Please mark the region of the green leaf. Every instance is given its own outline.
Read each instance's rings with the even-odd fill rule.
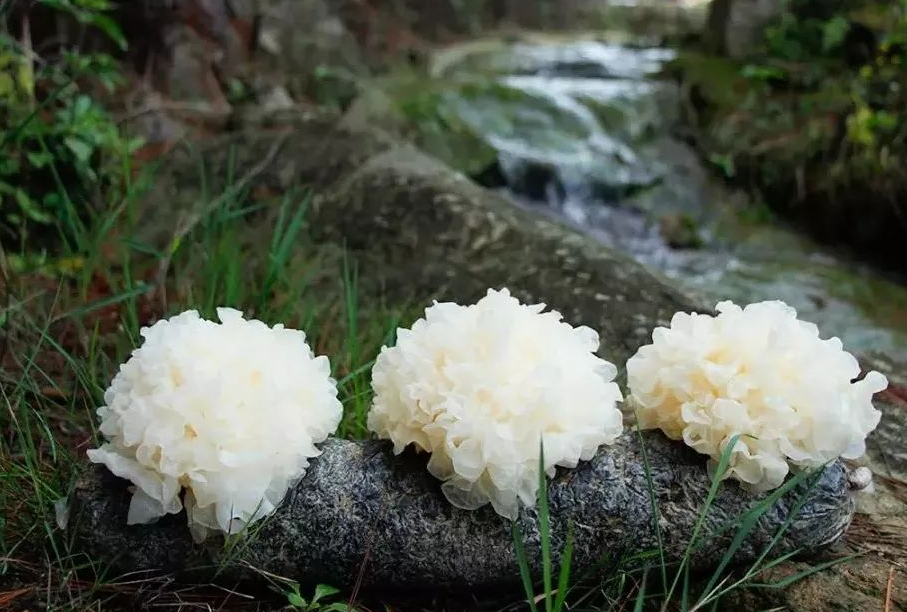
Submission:
[[[73,154],[78,162],[87,163],[90,159],[93,151],[93,147],[82,140],[72,136],[64,137],[64,142],[69,149]]]
[[[317,602],[323,598],[332,596],[340,592],[337,588],[328,585],[320,584],[316,586],[312,601],[313,605],[316,601]]]
[[[34,168],[39,169],[43,168],[54,160],[50,152],[42,151],[40,152],[26,152],[26,156],[29,162]]]
[[[45,224],[52,222],[52,217],[42,210],[31,198],[25,191],[18,189],[15,193],[16,200],[21,210],[27,218],[39,223]]]
[[[307,607],[307,603],[303,597],[297,592],[288,592],[287,595],[287,599],[290,605],[300,609],[303,609]]]
[[[292,606],[302,610],[307,608],[308,604],[305,599],[300,595],[300,585],[294,582],[289,584],[290,590],[285,592],[288,602]]]
[[[709,162],[721,170],[723,176],[730,179],[735,177],[736,173],[736,167],[734,157],[731,155],[714,152],[709,157]]]
[[[841,46],[851,28],[849,20],[839,14],[824,24],[822,30],[822,46],[823,52],[829,52]]]
[[[314,68],[314,75],[316,79],[323,79],[328,78],[337,74],[336,69],[326,65],[320,64]]]
[[[0,155],[0,176],[4,176],[17,175],[20,171],[21,165],[17,158],[8,158],[4,159]]]
[[[145,143],[145,139],[142,137],[134,137],[127,140],[125,144],[125,153],[129,155],[135,152],[141,148]]]
[[[34,97],[35,79],[31,64],[27,60],[20,63],[17,72],[17,78],[18,84],[22,91],[26,93],[29,98]]]
[[[875,135],[872,128],[874,116],[873,111],[865,105],[860,105],[847,119],[847,127],[848,137],[851,142],[869,147],[875,143]]]
[[[88,114],[93,105],[91,98],[86,95],[79,95],[76,99],[73,109],[73,113],[78,117],[82,117]]]
[[[759,81],[780,80],[787,79],[789,75],[787,71],[778,67],[766,65],[756,65],[750,64],[743,67],[740,73],[742,77],[751,80]]]
[[[96,14],[90,19],[90,23],[104,32],[110,38],[124,51],[128,49],[128,44],[122,32],[117,23],[108,16]]]
[[[899,120],[898,116],[885,110],[879,110],[875,112],[874,123],[876,128],[885,132],[894,131],[898,126]]]
[[[62,208],[64,204],[64,200],[58,192],[52,192],[45,195],[42,200],[44,207],[53,210],[58,210]]]
[[[74,3],[70,0],[40,0],[42,4],[70,14],[80,23],[96,27],[102,31],[124,50],[128,47],[119,27],[115,21],[105,14],[114,8],[113,4],[99,0],[78,0]]]
[[[15,84],[11,75],[6,72],[0,72],[0,98],[7,99],[14,98],[15,90]]]

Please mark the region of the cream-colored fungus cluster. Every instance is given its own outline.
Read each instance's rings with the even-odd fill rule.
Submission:
[[[106,444],[87,453],[91,461],[105,464],[115,474],[135,484],[127,522],[144,523],[186,507],[190,529],[197,540],[203,540],[211,530],[235,534],[247,524],[272,512],[290,488],[304,473],[310,458],[320,454],[316,446],[337,428],[343,412],[326,357],[314,357],[303,332],[244,319],[241,312],[224,308],[217,310],[220,323],[202,319],[196,311],[189,311],[141,330],[144,342],[121,367],[104,397],[106,403],[98,411]]]
[[[677,313],[668,328],[660,327],[653,331],[653,343],[643,347],[626,363],[630,396],[642,429],[656,428],[711,458],[712,468],[735,433],[741,435],[730,457],[729,476],[738,479],[753,491],[765,491],[781,485],[791,468],[817,467],[839,457],[854,458],[865,453],[865,438],[879,423],[880,413],[872,406],[872,395],[888,386],[885,376],[873,371],[857,382],[861,367],[837,338],[821,339],[816,325],[799,320],[794,309],[779,301],[766,301],[741,308],[728,301],[717,304],[718,315]]]
[[[545,470],[551,476],[555,466],[575,467],[580,460],[589,460],[602,444],[611,444],[622,432],[622,416],[616,405],[622,395],[614,381],[616,367],[593,354],[599,347],[598,334],[590,328],[569,326],[556,311],[543,312],[544,305],[523,305],[506,291],[489,290],[485,297],[472,306],[436,302],[411,329],[399,329],[396,347],[383,349],[373,369],[374,402],[367,424],[379,437],[391,440],[397,454],[410,444],[431,454],[427,469],[443,483],[443,493],[454,506],[470,510],[491,503],[498,514],[515,519],[520,503],[533,506],[539,484],[539,445],[544,440]]]

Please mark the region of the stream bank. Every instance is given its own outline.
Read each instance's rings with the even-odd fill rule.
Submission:
[[[682,139],[682,88],[661,76],[678,57],[672,48],[642,44],[625,35],[582,34],[560,35],[523,33],[517,37],[487,38],[439,50],[431,59],[427,74],[408,72],[379,79],[377,88],[354,104],[348,115],[390,126],[405,126],[418,144],[486,186],[510,193],[523,207],[564,222],[664,274],[711,305],[725,298],[745,303],[779,298],[795,306],[804,318],[816,322],[826,335],[838,335],[854,352],[883,354],[907,362],[907,288],[885,275],[803,235],[749,195],[726,185],[701,158],[699,152]]]

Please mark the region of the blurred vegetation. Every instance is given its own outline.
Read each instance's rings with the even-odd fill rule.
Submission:
[[[0,138],[0,241],[18,243],[20,250],[27,242],[33,248],[41,244],[46,229],[78,227],[97,200],[121,191],[124,180],[124,161],[141,143],[124,135],[113,117],[99,101],[98,91],[112,94],[123,81],[118,63],[105,53],[80,52],[61,43],[50,47],[33,47],[28,18],[9,19],[10,4],[4,3],[0,10],[0,123],[3,127]],[[126,42],[116,23],[109,14],[115,7],[109,0],[39,0],[41,4],[85,30],[99,31],[121,49],[125,49]],[[75,238],[70,231],[62,231],[64,240],[71,241]]]
[[[892,266],[907,269],[907,253],[904,246],[907,235],[907,151],[907,0],[861,0],[854,2],[820,2],[816,0],[792,0],[788,9],[765,29],[763,49],[741,63],[692,48],[677,61],[677,69],[688,95],[687,117],[698,127],[699,144],[722,176],[758,189],[773,208],[788,214],[826,240],[846,242]]]

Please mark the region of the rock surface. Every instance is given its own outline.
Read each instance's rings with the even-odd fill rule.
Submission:
[[[360,304],[367,307],[369,300],[426,305],[434,299],[476,300],[490,287],[508,286],[523,301],[541,301],[562,312],[571,323],[588,325],[601,333],[604,354],[614,363],[622,363],[649,339],[653,326],[667,323],[677,310],[702,310],[700,305],[634,261],[566,227],[515,206],[507,197],[492,193],[409,146],[400,144],[380,131],[320,113],[295,115],[292,126],[266,131],[259,128],[217,140],[200,151],[201,161],[190,155],[172,160],[170,171],[158,177],[148,216],[180,223],[180,213],[202,198],[198,186],[204,182],[212,194],[226,188],[226,177],[243,175],[229,168],[253,168],[268,156],[274,160],[253,177],[255,186],[281,195],[295,186],[310,186],[315,194],[308,216],[311,237],[318,242],[344,245],[360,266]],[[148,235],[148,242],[159,245],[173,233],[173,227],[158,227],[159,235]],[[206,167],[206,180],[200,181],[200,166]]]
[[[519,589],[519,579],[509,523],[487,507],[474,512],[454,509],[441,494],[439,482],[427,473],[424,458],[410,452],[395,458],[388,443],[380,441],[355,442],[332,439],[279,509],[239,545],[231,549],[209,542],[203,547],[193,546],[183,514],[165,519],[164,525],[127,526],[128,484],[109,475],[103,468],[90,469],[76,486],[72,510],[74,535],[81,550],[123,572],[150,569],[210,576],[220,567],[229,579],[254,578],[245,565],[288,578],[352,587],[364,563],[363,588],[406,591],[508,588]],[[575,538],[572,568],[577,575],[593,568],[604,558],[616,559],[658,549],[640,437],[628,431],[611,447],[602,448],[596,457],[573,470],[561,470],[549,488],[553,551],[559,560],[570,524]],[[808,498],[773,554],[797,550],[813,551],[840,539],[854,512],[843,465],[836,463],[825,471],[811,490],[802,485],[766,512],[735,557],[740,564],[755,560],[785,521],[801,496]],[[655,432],[644,435],[660,516],[666,558],[676,561],[682,557],[711,486],[703,457]],[[734,534],[739,516],[756,503],[756,498],[730,483],[721,487],[704,524],[704,544],[696,549],[691,562],[697,567],[713,566]],[[538,512],[524,509],[518,520],[535,573],[540,571]]]

